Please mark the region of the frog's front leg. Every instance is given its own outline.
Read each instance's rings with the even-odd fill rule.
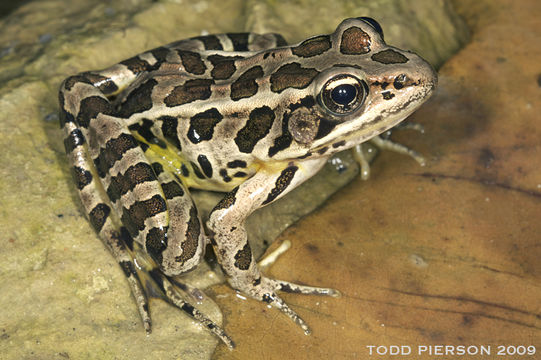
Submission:
[[[411,129],[424,134],[424,129],[421,124],[409,122],[403,122],[382,134],[375,136],[367,141],[380,150],[388,150],[407,155],[411,157],[421,166],[426,166],[426,159],[418,152],[400,143],[395,142],[390,139],[393,129]],[[352,148],[353,156],[360,166],[361,178],[363,180],[368,180],[370,176],[370,164],[366,156],[363,148],[363,144],[358,144]]]
[[[296,293],[338,296],[339,292],[333,289],[305,286],[268,278],[262,275],[253,256],[247,237],[247,233],[244,224],[246,219],[253,211],[274,201],[293,189],[316,173],[325,163],[326,159],[313,159],[297,163],[293,162],[286,163],[281,166],[272,165],[261,170],[251,178],[230,192],[218,203],[209,216],[208,227],[214,234],[213,245],[219,261],[222,267],[228,276],[228,280],[232,287],[245,293],[251,297],[275,306],[299,324],[306,334],[310,333],[308,326],[276,293],[277,290]]]

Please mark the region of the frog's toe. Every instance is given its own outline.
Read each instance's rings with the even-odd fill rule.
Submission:
[[[296,293],[314,295],[323,295],[327,296],[338,297],[341,295],[339,291],[331,288],[315,287],[303,285],[296,284],[285,281],[275,280],[279,286],[279,290],[290,293]]]
[[[258,262],[258,269],[263,270],[267,268],[271,265],[283,254],[291,247],[291,242],[288,240],[284,240],[277,248],[263,258]]]
[[[271,293],[265,293],[262,298],[262,302],[263,301],[277,308],[291,319],[298,325],[299,325],[305,334],[307,335],[311,334],[311,330],[305,321],[293,310],[277,295],[273,292]]]
[[[172,304],[183,311],[199,323],[205,327],[222,341],[228,348],[232,349],[236,346],[233,341],[221,327],[207,317],[192,305],[184,300],[175,287],[163,274],[162,285],[164,294],[167,300]]]
[[[370,176],[370,161],[374,158],[375,148],[381,150],[388,150],[409,156],[415,160],[420,166],[426,166],[426,159],[418,152],[402,144],[395,142],[390,139],[391,129],[385,133],[371,138],[367,143],[359,144],[352,148],[354,158],[360,166],[361,180],[368,180]],[[424,131],[422,125],[415,123],[407,123],[403,126],[400,126],[400,129],[412,129],[423,133]]]
[[[315,287],[295,284],[290,282],[279,280],[270,280],[273,284],[273,289],[291,293],[296,293],[318,295],[323,295],[335,297],[340,296],[340,292],[337,290],[329,288]],[[260,269],[264,269],[274,263],[278,257],[284,253],[291,247],[291,243],[289,240],[285,240],[281,245],[257,263]]]
[[[376,136],[369,140],[371,144],[382,150],[388,150],[409,156],[411,157],[422,166],[426,166],[426,160],[421,154],[414,150],[400,143],[395,142],[390,139],[391,134],[393,130],[389,130],[381,135]],[[404,122],[406,123],[401,123],[394,128],[399,130],[408,129],[424,133],[424,127],[420,124],[412,122]]]
[[[233,341],[221,327],[191,304],[189,298],[192,297],[191,301],[197,301],[197,299],[193,299],[195,293],[199,293],[199,291],[189,285],[180,283],[176,279],[168,277],[152,264],[143,262],[145,258],[145,254],[139,254],[138,258],[143,266],[139,269],[138,274],[142,279],[145,286],[145,292],[154,297],[161,298],[182,311],[208,330],[223,342],[229,349],[233,349],[235,345]],[[145,327],[148,335],[150,332],[150,316],[148,316],[148,324],[143,316]],[[148,315],[148,304],[144,309]]]
[[[336,297],[340,296],[339,291],[329,288],[315,287],[295,284],[285,281],[272,279],[265,277],[261,277],[257,286],[253,287],[248,291],[246,293],[253,298],[257,299],[275,307],[294,321],[298,325],[300,326],[306,335],[311,333],[310,329],[304,320],[281,299],[276,293],[278,291],[282,291],[291,293],[295,293],[317,295],[323,295]]]

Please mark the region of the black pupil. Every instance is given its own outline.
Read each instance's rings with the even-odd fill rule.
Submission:
[[[331,92],[331,98],[335,103],[343,106],[348,105],[354,101],[357,95],[357,91],[354,85],[348,84],[343,84],[335,87]]]

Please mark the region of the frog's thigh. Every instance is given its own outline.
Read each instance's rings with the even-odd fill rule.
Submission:
[[[132,236],[154,260],[166,275],[178,275],[196,266],[201,256],[204,239],[199,218],[188,193],[177,180],[150,161],[123,121],[115,117],[100,114],[90,123],[89,132],[94,134],[93,141],[88,144],[105,190],[123,224]]]
[[[287,163],[282,167],[274,170],[264,169],[226,195],[216,206],[212,211],[209,217],[208,226],[214,233],[214,245],[217,256],[224,270],[230,277],[230,282],[233,287],[245,291],[261,277],[249,245],[244,224],[245,219],[255,210],[272,202],[284,195],[315,174],[325,164],[325,159],[317,159],[315,160],[307,160],[301,163]]]
[[[136,301],[145,328],[148,333],[151,327],[151,321],[148,309],[148,302],[142,285],[136,270],[129,248],[133,243],[133,239],[125,228],[120,226],[120,221],[111,210],[109,199],[105,195],[100,178],[95,167],[95,163],[89,155],[88,150],[88,144],[82,130],[77,125],[74,121],[66,121],[63,125],[66,136],[64,142],[66,152],[72,168],[72,173],[77,185],[80,196],[88,217],[93,227],[99,234],[103,242],[124,271]],[[63,116],[69,119],[71,115],[62,109]]]
[[[155,163],[153,163],[167,206],[168,221],[167,230],[166,243],[161,243],[161,238],[156,239],[160,242],[153,245],[153,249],[159,251],[154,255],[160,259],[161,269],[165,274],[171,276],[180,274],[192,269],[197,266],[204,254],[204,248],[206,240],[201,221],[196,207],[186,187],[172,175],[166,171],[160,172]],[[149,245],[147,242],[147,252]]]

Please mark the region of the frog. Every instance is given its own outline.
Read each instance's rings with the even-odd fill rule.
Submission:
[[[232,289],[280,310],[309,335],[310,327],[280,296],[279,292],[333,296],[339,296],[339,291],[329,288],[301,285],[264,276],[250,248],[245,221],[252,212],[279,199],[316,174],[334,154],[347,149],[355,150],[360,162],[366,166],[360,147],[367,142],[411,155],[420,162],[424,160],[416,152],[382,135],[397,126],[429,98],[437,85],[437,75],[429,63],[416,54],[386,44],[380,24],[372,18],[358,17],[343,20],[331,34],[313,36],[290,46],[280,34],[230,33],[192,37],[147,51],[102,70],[81,72],[64,80],[59,91],[60,125],[64,133],[64,145],[76,187],[88,220],[126,275],[146,332],[150,334],[149,284],[159,289],[165,299],[204,326],[231,349],[235,344],[223,329],[197,309],[191,300],[181,292],[175,278],[192,270],[203,260],[206,247],[211,248]],[[223,192],[223,196],[203,222],[189,189]]]

